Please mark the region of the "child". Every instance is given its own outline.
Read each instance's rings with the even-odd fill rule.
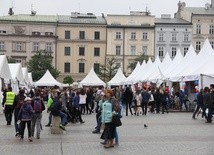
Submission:
[[[21,130],[20,128],[21,132],[21,141],[24,137],[24,132],[26,123],[27,124],[28,132],[28,137],[30,142],[32,142],[33,141],[31,137],[32,133],[31,135],[31,121],[33,110],[32,105],[31,107],[31,103],[32,99],[28,97],[27,97],[24,99],[24,103],[21,108],[19,112],[18,119],[20,122],[21,120]]]

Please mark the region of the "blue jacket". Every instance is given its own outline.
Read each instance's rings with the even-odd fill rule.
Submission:
[[[74,96],[73,101],[72,107],[78,108],[79,106],[79,99],[80,101],[79,96]]]
[[[108,101],[105,101],[102,105],[102,123],[110,123],[112,120],[112,113],[113,115],[112,110],[112,103],[107,100]]]
[[[33,112],[33,109],[31,105],[32,104],[24,103],[19,111],[18,118],[18,120],[25,121],[31,121]]]
[[[53,114],[51,115],[58,116],[60,115],[60,112],[62,108],[62,104],[60,103],[58,98],[55,98],[53,101],[52,105],[55,104],[56,104],[56,105],[58,108],[59,109],[55,112],[50,112]]]

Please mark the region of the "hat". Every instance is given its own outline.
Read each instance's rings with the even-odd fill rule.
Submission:
[[[27,97],[23,100],[26,101],[30,101],[33,100],[29,97]]]
[[[102,93],[100,94],[104,96],[106,94],[104,92],[100,92]]]

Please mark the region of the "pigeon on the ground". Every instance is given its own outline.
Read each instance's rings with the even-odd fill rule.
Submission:
[[[145,124],[144,123],[144,127],[147,128],[149,126]]]

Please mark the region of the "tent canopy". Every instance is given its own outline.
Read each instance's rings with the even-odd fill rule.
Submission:
[[[61,87],[62,85],[60,82],[56,81],[49,71],[48,69],[41,79],[36,82],[35,81],[35,86],[55,86],[56,85]]]
[[[94,71],[94,70],[93,66],[88,74],[79,84],[83,86],[104,86],[105,84],[96,74]]]
[[[21,63],[9,63],[9,66],[13,81],[14,80],[18,80],[19,82],[23,82],[24,80],[22,69],[22,67]]]
[[[9,67],[7,60],[6,55],[0,55],[0,78],[7,79],[12,79],[12,77]]]
[[[108,85],[121,85],[122,83],[126,78],[123,73],[121,68],[118,68],[118,70],[114,77],[108,82]]]

